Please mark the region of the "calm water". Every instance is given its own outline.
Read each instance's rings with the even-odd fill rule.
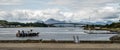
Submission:
[[[116,34],[88,34],[83,32],[86,31],[81,28],[77,27],[76,28],[72,27],[49,27],[51,28],[45,27],[35,27],[33,28],[0,28],[0,40],[23,40],[30,39],[39,40],[37,39],[49,40],[53,39],[60,40],[73,40],[73,36],[77,36],[75,35],[79,36],[79,40],[109,40],[110,37]],[[16,37],[16,34],[17,30],[21,30],[30,31],[28,30],[33,29],[33,31],[38,32],[40,32],[39,37],[23,37],[25,38]]]

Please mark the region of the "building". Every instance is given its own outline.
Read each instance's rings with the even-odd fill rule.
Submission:
[[[4,26],[0,24],[0,28],[3,28]]]

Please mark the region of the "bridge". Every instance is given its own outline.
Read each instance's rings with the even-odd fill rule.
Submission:
[[[50,25],[52,25],[58,27],[81,27],[85,26],[85,24],[77,23],[54,23]]]

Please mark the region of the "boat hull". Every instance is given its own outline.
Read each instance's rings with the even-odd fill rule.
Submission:
[[[30,34],[26,33],[22,34],[23,33],[18,33],[17,32],[16,37],[27,37],[38,36],[40,34],[38,33],[28,33]]]

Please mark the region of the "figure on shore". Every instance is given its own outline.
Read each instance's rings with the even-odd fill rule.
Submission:
[[[16,35],[17,37],[20,36],[21,32],[20,34],[20,30],[18,30],[18,33]]]
[[[32,32],[34,30],[31,29],[30,31]]]
[[[20,30],[18,30],[19,35],[20,34]]]
[[[34,31],[31,29],[30,32],[31,33]]]
[[[22,36],[25,37],[26,35],[27,34],[23,31],[25,30],[22,30]]]
[[[24,31],[25,30],[22,30],[22,34],[25,34]]]

